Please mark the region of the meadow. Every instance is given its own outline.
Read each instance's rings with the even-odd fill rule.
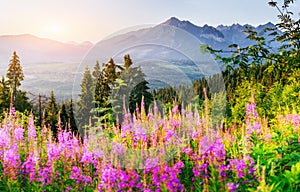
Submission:
[[[155,108],[146,115],[143,106],[138,115],[124,114],[124,120],[122,125],[111,125],[95,127],[97,133],[105,130],[105,134],[86,134],[84,143],[67,130],[63,130],[58,126],[59,133],[57,139],[53,138],[50,130],[46,126],[40,127],[34,126],[34,117],[24,115],[11,108],[0,123],[0,191],[128,191],[251,191],[299,191],[300,183],[300,114],[286,110],[283,114],[278,113],[273,120],[269,121],[258,114],[255,101],[251,98],[245,108],[243,122],[234,124],[230,126],[218,126],[212,127],[211,120],[207,111],[179,110],[177,105],[165,115],[160,115]],[[145,159],[132,155],[132,150],[143,152],[152,149],[156,151],[155,155]],[[110,144],[103,145],[106,133],[109,137]],[[156,150],[169,148],[167,146],[173,146],[171,150]],[[179,137],[181,142],[177,143]]]

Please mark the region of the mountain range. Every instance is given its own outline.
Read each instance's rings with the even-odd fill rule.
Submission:
[[[79,62],[82,58],[93,45],[92,43],[88,42],[84,42],[80,44],[70,43],[64,43],[44,38],[40,38],[29,34],[23,34],[21,35],[8,35],[0,36],[0,66],[3,66],[3,63],[8,63],[11,57],[13,51],[17,51],[18,54],[24,65],[30,64],[43,63],[66,62]]]
[[[246,35],[243,31],[249,26],[259,33],[265,28],[273,28],[276,26],[270,22],[263,25],[256,26],[235,24],[228,26],[220,25],[216,27],[205,25],[201,27],[194,24],[189,21],[183,21],[172,17],[166,21],[157,25],[116,35],[101,41],[96,44],[89,42],[78,43],[70,42],[64,43],[27,34],[23,35],[10,35],[0,36],[0,75],[4,75],[13,51],[15,50],[20,57],[21,63],[24,67],[25,79],[22,87],[36,94],[43,93],[47,94],[50,90],[54,90],[57,95],[64,98],[76,95],[79,91],[80,83],[84,69],[88,65],[91,70],[97,59],[101,63],[107,62],[110,57],[113,57],[117,63],[122,63],[122,59],[125,54],[130,54],[135,65],[141,66],[149,81],[158,79],[167,84],[175,84],[196,79],[206,74],[214,73],[220,70],[215,62],[210,55],[201,53],[199,48],[201,44],[207,44],[217,49],[226,49],[229,44],[237,44],[241,46],[246,46],[254,43],[250,40],[246,39]]]

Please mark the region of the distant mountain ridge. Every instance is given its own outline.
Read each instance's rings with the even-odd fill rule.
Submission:
[[[268,23],[256,26],[256,27],[248,24],[242,25],[238,24],[233,24],[229,26],[221,25],[216,27],[210,26],[206,24],[203,27],[195,25],[189,21],[180,20],[175,17],[172,17],[166,21],[161,24],[166,25],[170,25],[185,30],[193,35],[207,44],[211,45],[215,45],[218,47],[224,47],[224,43],[226,44],[225,47],[232,43],[237,44],[240,46],[246,46],[252,43],[249,39],[246,39],[247,35],[244,31],[248,27],[250,27],[257,32],[260,33],[266,28],[277,28],[273,23],[269,22]],[[267,38],[267,35],[263,35]]]
[[[224,34],[224,39],[228,42],[234,43],[239,45],[241,47],[249,45],[251,42],[250,40],[245,37],[247,37],[246,33],[242,32],[248,27],[250,27],[260,34],[261,33],[262,33],[264,29],[269,28],[276,28],[276,27],[273,23],[269,22],[267,23],[262,25],[258,25],[257,27],[252,26],[248,24],[242,25],[238,24],[234,24],[230,26],[219,25],[216,29],[217,29]],[[270,39],[266,33],[264,36],[266,39]],[[278,32],[280,32],[279,29]]]
[[[180,28],[189,32],[196,36],[200,37],[202,36],[209,35],[213,35],[219,38],[224,38],[224,35],[217,29],[211,26],[208,26],[207,24],[202,27],[197,26],[188,21],[182,20],[184,21],[181,21],[175,17],[171,17],[170,19],[162,23],[164,25],[169,25]]]
[[[183,81],[180,77],[184,77],[188,80],[195,80],[203,75],[199,70],[199,66],[207,73],[213,73],[218,67],[211,57],[200,53],[200,44],[207,44],[217,49],[225,49],[231,44],[237,44],[241,46],[246,46],[254,43],[246,38],[246,34],[243,31],[249,26],[259,33],[265,28],[273,28],[276,26],[270,22],[263,25],[256,26],[235,24],[228,26],[220,25],[216,27],[205,25],[201,27],[194,24],[189,21],[182,21],[175,17],[171,18],[157,25],[109,37],[95,44],[88,42],[79,43],[73,42],[60,42],[27,34],[19,35],[6,35],[0,36],[0,76],[4,75],[13,52],[15,50],[20,57],[22,66],[24,66],[25,80],[22,85],[25,89],[35,93],[44,93],[49,94],[49,90],[54,90],[58,97],[67,98],[78,94],[80,90],[80,84],[83,73],[87,64],[92,69],[97,59],[101,63],[107,62],[111,56],[118,63],[122,63],[124,54],[130,54],[134,64],[142,66],[146,76],[164,81],[170,84],[173,82],[179,83]]]
[[[80,44],[76,44],[64,43],[57,41],[45,38],[41,38],[33,35],[27,34],[22,34],[20,35],[6,35],[0,36],[0,66],[4,63],[8,63],[11,57],[13,51],[17,51],[18,54],[25,65],[35,63],[42,63],[65,62],[77,62],[81,60],[88,51],[93,45],[92,43],[88,42],[84,42]]]
[[[195,61],[201,60],[199,50],[200,44],[207,44],[216,49],[227,49],[229,44],[237,44],[242,47],[254,44],[254,42],[247,38],[246,32],[242,32],[248,27],[253,27],[251,28],[261,34],[264,28],[275,28],[275,25],[269,22],[265,24],[254,27],[248,24],[244,25],[236,24],[229,26],[220,25],[216,27],[205,25],[201,27],[194,24],[189,21],[181,20],[175,17],[171,17],[171,18],[157,25],[151,27],[135,30],[108,38],[96,44],[86,57],[86,64],[93,63],[97,60],[101,62],[107,62],[110,57],[114,57],[118,62],[122,62],[123,54],[130,54],[134,61],[140,62],[151,59],[163,61],[178,60],[182,61],[188,59]],[[269,38],[266,33],[264,36],[268,39]]]
[[[40,38],[36,36],[28,34],[24,34],[20,35],[4,35],[0,36],[0,68],[5,62],[5,65],[9,61],[13,51],[16,50],[24,64],[36,63],[69,62],[80,62],[88,52],[94,45],[93,43],[87,41],[82,43],[70,42],[65,43],[45,38]],[[265,28],[275,27],[275,25],[270,22],[256,27],[246,24],[246,25],[235,24],[228,26],[220,25],[216,27],[205,25],[201,27],[194,24],[189,21],[181,20],[175,17],[171,17],[171,18],[154,27],[131,32],[113,37],[105,40],[105,45],[114,44],[118,38],[117,44],[124,45],[130,41],[135,41],[137,37],[144,38],[143,34],[147,34],[148,36],[157,28],[164,25],[172,26],[183,30],[194,36],[202,42],[217,48],[224,48],[233,43],[243,46],[249,45],[252,42],[246,38],[246,34],[242,31],[248,26],[252,26],[255,31],[261,32]],[[156,37],[164,37],[160,31],[160,34],[155,33]],[[112,57],[105,55],[101,55],[104,57]]]

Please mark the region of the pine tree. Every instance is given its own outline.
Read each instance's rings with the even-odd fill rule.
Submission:
[[[96,108],[95,112],[96,116],[101,118],[100,122],[104,122],[108,120],[108,121],[113,122],[115,121],[112,115],[113,111],[113,104],[111,98],[112,90],[116,83],[115,82],[118,77],[120,74],[120,70],[124,69],[123,68],[115,63],[113,59],[111,57],[109,61],[109,62],[104,64],[96,84],[95,89],[95,93],[94,97],[96,105]],[[95,72],[96,70],[97,69],[95,65]]]
[[[101,71],[99,62],[97,60],[96,63],[94,67],[94,71],[92,72],[93,80],[94,94],[94,98],[95,108],[99,108],[101,103],[103,102],[103,99],[101,98],[105,97],[100,94],[102,93],[101,89],[103,77],[102,71]],[[98,116],[98,114],[95,115]]]
[[[152,94],[148,92],[149,88],[147,85],[148,83],[145,79],[145,75],[142,71],[141,67],[132,67],[133,62],[132,61],[129,54],[128,56],[128,54],[124,56],[124,67],[120,74],[120,77],[119,77],[122,81],[123,85],[119,88],[118,92],[119,98],[118,100],[123,102],[123,97],[125,97],[125,101],[128,101],[128,103],[125,103],[127,109],[128,107],[131,113],[135,112],[136,106],[141,107],[142,97],[144,97],[145,106],[146,110],[147,110],[150,104],[153,99]],[[119,106],[121,103],[119,102]]]
[[[106,78],[108,85],[112,88],[117,77],[119,76],[120,72],[117,72],[117,68],[123,69],[120,66],[116,65],[113,59],[111,57],[108,63],[104,65],[106,67],[103,70],[104,77]]]
[[[126,54],[124,57],[124,65],[125,69],[129,69],[129,67],[133,64],[129,54]]]
[[[60,125],[63,130],[64,130],[68,129],[68,125],[69,117],[67,111],[66,104],[63,102],[60,107],[60,111],[59,116],[60,114],[60,119],[61,125]]]
[[[9,90],[10,92],[8,83],[5,79],[3,75],[2,78],[0,82],[0,114],[2,114],[3,110],[9,108],[10,101],[9,99],[10,97]]]
[[[16,94],[15,103],[14,101],[14,106],[18,111],[23,112],[27,111],[28,112],[32,109],[33,105],[27,101],[30,99],[26,96],[26,92],[25,91],[17,90]]]
[[[135,85],[135,86],[131,92],[129,98],[129,109],[132,114],[135,110],[137,105],[141,110],[141,107],[142,97],[144,97],[144,101],[146,113],[148,110],[149,106],[153,100],[153,98],[152,94],[148,92],[149,88],[147,85],[149,83],[145,80],[144,80]],[[138,74],[141,75],[143,78],[142,74]]]
[[[91,116],[91,111],[93,107],[93,81],[91,73],[88,67],[86,67],[81,84],[81,92],[79,95],[79,100],[77,104],[77,116],[78,128],[83,128],[84,126],[89,124],[89,120]]]
[[[94,69],[92,73],[93,78],[95,82],[99,79],[101,73],[101,69],[100,66],[99,61],[96,61],[96,63],[94,67]]]
[[[69,123],[72,133],[76,135],[78,134],[78,129],[77,127],[75,118],[74,113],[73,103],[73,99],[71,98],[68,104],[68,111]]]
[[[45,121],[46,125],[51,127],[51,130],[54,136],[56,137],[57,133],[58,114],[58,105],[57,105],[55,96],[53,91],[51,91],[49,100],[46,106],[45,111]]]
[[[133,63],[129,55],[125,55],[123,67],[119,65],[115,64],[114,60],[111,57],[108,63],[104,64],[100,74],[99,73],[99,65],[100,64],[96,63],[93,74],[94,78],[99,75],[96,82],[95,89],[95,94],[94,98],[96,102],[96,114],[101,120],[99,121],[103,122],[107,121],[113,122],[115,121],[112,113],[118,114],[122,114],[123,99],[125,96],[125,102],[126,108],[130,108],[131,113],[136,109],[136,104],[140,107],[143,95],[147,110],[149,105],[153,99],[151,94],[148,91],[149,87],[147,86],[148,82],[145,79],[145,75],[142,71],[140,67],[131,67]],[[121,116],[118,117],[120,120]]]
[[[21,85],[21,81],[24,80],[24,76],[21,64],[18,56],[14,50],[12,58],[10,61],[8,70],[6,75],[8,79],[8,83],[10,87],[12,96],[12,100],[14,104],[16,98],[17,90],[20,86]]]

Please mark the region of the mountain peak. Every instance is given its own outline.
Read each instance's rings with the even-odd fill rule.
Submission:
[[[171,18],[161,24],[176,26],[182,22],[182,20],[181,22],[178,18],[174,17],[171,17]]]
[[[257,26],[257,28],[276,28],[276,27],[272,22],[268,22],[268,23]]]
[[[175,21],[181,21],[179,19],[173,16],[174,17],[172,17],[168,20]]]
[[[208,25],[207,24],[202,27],[198,26],[194,24],[189,21],[185,20],[179,20],[179,19],[175,17],[172,17],[165,22],[161,24],[163,25],[167,25],[179,28],[184,30],[192,34],[198,38],[203,37],[208,34],[211,35],[215,36],[217,38],[222,38],[224,37],[222,33],[213,27]]]

